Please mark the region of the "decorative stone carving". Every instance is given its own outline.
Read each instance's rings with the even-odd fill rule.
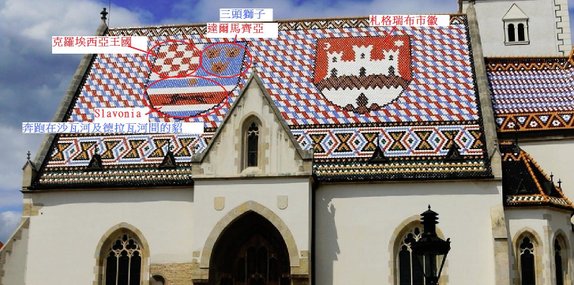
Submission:
[[[224,209],[225,207],[225,197],[215,197],[214,200],[214,206],[215,210],[220,211]]]
[[[285,210],[288,206],[288,196],[285,195],[281,195],[277,197],[277,207],[281,210]]]

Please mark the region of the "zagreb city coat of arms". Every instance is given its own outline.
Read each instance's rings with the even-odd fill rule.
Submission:
[[[362,114],[379,109],[399,97],[412,79],[411,68],[410,42],[408,36],[404,35],[395,36],[391,35],[383,37],[329,38],[317,40],[317,56],[314,82],[326,99],[344,109]]]

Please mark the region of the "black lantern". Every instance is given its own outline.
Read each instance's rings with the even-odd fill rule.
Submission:
[[[412,245],[413,254],[417,257],[418,263],[425,277],[427,285],[433,285],[437,284],[441,274],[447,255],[450,250],[450,238],[445,241],[438,237],[436,233],[436,224],[438,224],[438,214],[432,210],[429,204],[428,210],[421,214],[421,223],[424,228],[421,238]]]

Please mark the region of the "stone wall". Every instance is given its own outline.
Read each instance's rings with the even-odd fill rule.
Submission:
[[[167,263],[163,264],[150,264],[150,276],[161,275],[166,281],[164,285],[188,285],[192,284],[192,273],[193,263]]]

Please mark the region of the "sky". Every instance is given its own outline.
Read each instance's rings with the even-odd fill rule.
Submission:
[[[78,35],[93,35],[100,22],[100,10],[110,7],[108,1],[86,0],[0,0],[0,241],[7,241],[21,218],[22,196],[20,192],[22,171],[28,149],[35,157],[43,135],[21,135],[21,122],[26,121],[51,121],[81,58],[77,55],[51,55],[51,36]],[[455,13],[458,8],[457,0],[357,0],[353,1],[331,0],[252,0],[111,0],[109,19],[110,27],[217,22],[219,18],[219,8],[274,8],[274,19],[315,18],[326,17],[367,16],[371,14],[416,14]],[[574,0],[569,0],[571,14],[574,15]]]

